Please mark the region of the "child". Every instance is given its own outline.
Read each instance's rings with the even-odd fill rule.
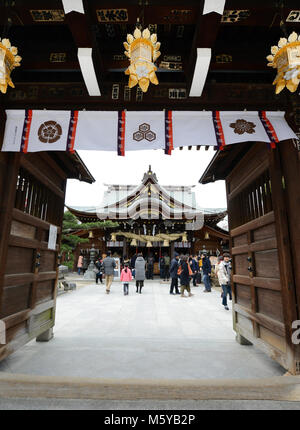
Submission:
[[[123,284],[124,291],[124,295],[128,295],[129,293],[129,283],[132,279],[132,275],[131,271],[128,266],[128,262],[124,265],[124,269],[122,270],[120,279]]]

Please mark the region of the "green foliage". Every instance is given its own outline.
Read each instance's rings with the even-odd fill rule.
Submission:
[[[84,223],[80,223],[76,217],[70,211],[66,211],[63,218],[62,237],[61,252],[68,254],[72,253],[78,244],[90,242],[88,238],[82,238],[71,233],[81,230],[90,230],[96,228],[117,227],[119,223],[115,223],[109,220],[103,221]]]
[[[67,246],[66,251],[68,251],[72,250],[76,248],[77,244],[82,243],[88,243],[90,239],[86,238],[81,238],[78,236],[70,234],[69,235],[63,234],[62,235],[62,244],[66,246]]]
[[[63,233],[67,233],[72,231],[83,230],[89,230],[95,228],[116,227],[120,224],[110,221],[111,220],[93,222],[85,223],[80,223],[76,217],[71,213],[71,212],[67,211],[64,213],[63,224]]]
[[[67,211],[64,213],[63,220],[63,232],[67,232],[72,230],[76,230],[77,229],[79,225],[79,221],[78,220],[71,212]]]
[[[71,255],[72,259],[71,257],[68,261],[64,261],[63,264],[64,265],[68,267],[70,271],[71,270],[72,272],[74,265],[74,258],[73,254]]]
[[[115,222],[108,220],[104,221],[86,223],[78,224],[80,225],[76,228],[79,230],[89,230],[95,228],[114,227],[118,227],[119,224]]]

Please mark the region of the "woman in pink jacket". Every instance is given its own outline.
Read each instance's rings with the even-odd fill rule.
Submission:
[[[127,263],[126,263],[123,270],[122,270],[120,279],[123,283],[124,295],[128,295],[129,293],[129,283],[132,279],[132,274],[130,269],[129,268]]]

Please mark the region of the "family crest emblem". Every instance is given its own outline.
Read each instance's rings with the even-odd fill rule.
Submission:
[[[255,130],[254,129],[256,126],[253,122],[247,121],[243,119],[238,119],[235,123],[231,123],[230,126],[230,127],[234,129],[234,133],[242,135],[241,134],[247,133],[251,134],[255,133]]]
[[[144,139],[145,139],[150,142],[151,142],[156,139],[156,134],[150,130],[150,125],[146,123],[144,123],[139,126],[139,130],[134,133],[133,134],[133,140],[140,141]]]
[[[50,121],[43,122],[39,128],[38,133],[39,140],[43,143],[53,143],[59,140],[62,134],[62,126],[55,121],[51,120]]]

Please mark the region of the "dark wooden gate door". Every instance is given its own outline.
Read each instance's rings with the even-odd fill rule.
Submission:
[[[0,191],[1,200],[0,233],[1,240],[0,249],[0,319],[5,323],[6,331],[6,343],[0,346],[0,359],[2,359],[33,338],[40,340],[48,340],[51,336],[51,330],[54,324],[55,316],[56,288],[59,245],[63,212],[66,180],[66,175],[47,154],[12,154],[0,153],[1,174]],[[49,229],[54,232],[54,244],[49,243]]]
[[[231,243],[233,259],[233,314],[234,328],[241,343],[246,340],[254,343],[284,367],[294,373],[300,373],[298,357],[299,346],[292,344],[292,322],[298,318],[297,306],[295,299],[295,288],[290,251],[289,235],[284,200],[284,181],[278,156],[278,150],[270,151],[263,145],[258,144],[244,157],[227,178],[227,188]]]

